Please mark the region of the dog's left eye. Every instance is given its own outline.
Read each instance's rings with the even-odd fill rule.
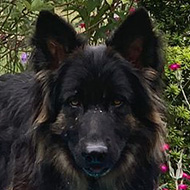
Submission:
[[[123,101],[118,99],[116,99],[113,101],[113,105],[117,107],[122,105],[123,103]]]
[[[76,98],[74,98],[70,100],[69,103],[72,107],[76,107],[80,106],[80,101]]]

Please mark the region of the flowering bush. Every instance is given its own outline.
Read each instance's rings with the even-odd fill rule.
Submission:
[[[160,185],[161,183],[160,189],[165,190],[163,189],[173,190],[171,189],[181,190],[185,190],[189,189],[190,183],[190,145],[190,87],[190,47],[182,47],[177,46],[173,47],[167,47],[166,52],[166,60],[164,82],[165,82],[164,87],[165,91],[164,96],[166,104],[167,114],[167,127],[168,133],[167,140],[169,144],[165,144],[161,149],[165,153],[166,159],[166,163],[162,164],[160,168],[162,172]],[[168,168],[168,171],[165,169]]]
[[[138,5],[139,1],[135,0],[76,0],[78,1],[69,0],[65,1],[65,0],[50,1],[44,0],[4,0],[0,5],[1,18],[0,21],[0,57],[1,61],[0,68],[0,73],[7,72],[15,73],[26,69],[26,65],[23,60],[24,55],[22,52],[26,53],[27,57],[30,50],[26,46],[28,39],[26,36],[31,36],[32,28],[35,22],[35,20],[38,14],[42,9],[51,10],[57,13],[62,16],[74,25],[78,33],[82,33],[89,38],[89,44],[97,44],[105,40],[110,33],[115,27],[119,25],[121,21],[125,18],[127,14],[133,12]]]

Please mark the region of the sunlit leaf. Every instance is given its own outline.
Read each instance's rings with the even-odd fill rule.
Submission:
[[[113,0],[106,0],[109,5],[111,5],[113,2]]]
[[[182,164],[183,152],[181,152],[180,157],[180,159],[178,163],[177,164],[176,178],[177,179],[178,179],[182,178],[183,172],[182,168]]]
[[[31,8],[31,5],[27,0],[23,0],[23,3],[28,10],[32,9]]]
[[[128,2],[130,0],[120,0],[123,2],[121,3],[125,3],[124,4]]]
[[[173,167],[172,168],[171,163],[172,162],[168,161],[169,171],[170,176],[173,178],[177,177],[175,175],[175,173]]]

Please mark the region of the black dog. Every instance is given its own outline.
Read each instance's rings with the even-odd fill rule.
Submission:
[[[46,11],[41,12],[37,21],[36,28],[32,41],[35,48],[32,55],[33,72],[14,75],[5,75],[0,77],[0,190],[6,190],[139,190],[152,190],[157,188],[158,168],[161,157],[160,152],[160,146],[162,139],[163,127],[161,119],[161,102],[158,97],[162,63],[159,42],[154,32],[149,16],[144,9],[139,9],[128,17],[107,42],[105,46],[89,47],[70,25],[56,15]]]

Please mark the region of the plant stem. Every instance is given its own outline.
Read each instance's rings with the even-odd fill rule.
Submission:
[[[190,104],[185,93],[181,84],[181,81],[179,85],[182,92],[184,98],[189,110],[190,110]]]
[[[176,190],[178,190],[178,180],[177,179],[175,180]]]

